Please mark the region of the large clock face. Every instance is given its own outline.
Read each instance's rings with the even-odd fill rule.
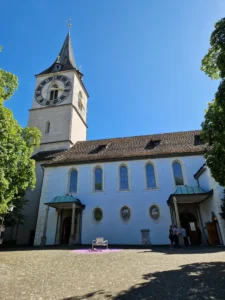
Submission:
[[[68,96],[70,92],[71,88],[71,84],[70,80],[67,76],[61,75],[55,75],[47,78],[40,83],[37,87],[35,91],[35,98],[38,103],[43,106],[55,105],[63,102]]]

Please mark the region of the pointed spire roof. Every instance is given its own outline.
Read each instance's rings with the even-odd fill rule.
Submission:
[[[64,43],[58,56],[55,62],[48,68],[42,72],[36,75],[39,75],[48,74],[59,70],[54,69],[56,64],[60,65],[60,71],[70,70],[75,69],[76,71],[76,65],[74,57],[72,48],[72,44],[70,36],[70,34],[68,33],[65,39]]]

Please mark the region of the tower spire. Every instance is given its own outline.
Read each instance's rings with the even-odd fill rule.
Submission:
[[[67,21],[66,21],[68,24],[68,33],[70,36],[70,29],[72,26],[72,19],[71,18]]]
[[[40,75],[52,73],[58,71],[72,70],[73,69],[77,70],[76,67],[76,65],[73,53],[71,37],[70,36],[70,27],[72,26],[71,21],[71,19],[67,21],[68,23],[68,33],[66,37],[63,45],[54,63],[48,68],[42,72],[36,75]]]

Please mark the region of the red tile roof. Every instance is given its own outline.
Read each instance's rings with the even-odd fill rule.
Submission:
[[[200,129],[195,131],[176,132],[172,133],[158,134],[120,138],[105,139],[99,140],[94,140],[78,142],[70,149],[58,155],[54,159],[47,163],[47,165],[72,164],[70,163],[76,164],[96,162],[113,161],[147,158],[164,157],[171,156],[203,154],[206,150],[206,145],[198,138],[201,133]]]

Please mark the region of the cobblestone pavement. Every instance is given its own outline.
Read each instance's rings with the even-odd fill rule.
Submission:
[[[6,251],[0,250],[0,299],[60,299],[72,300],[91,299],[111,299],[116,300],[125,299],[134,300],[143,299],[165,300],[169,299],[214,300],[225,299],[225,248],[215,248],[201,247],[184,250],[170,250],[166,248],[140,249],[129,249],[119,252],[104,254],[78,254],[69,249],[34,249]]]

